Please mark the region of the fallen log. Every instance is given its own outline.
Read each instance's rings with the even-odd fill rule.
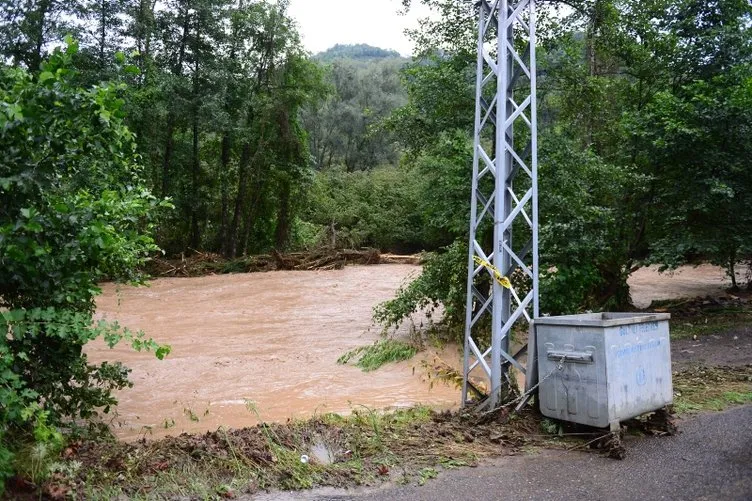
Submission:
[[[395,264],[418,265],[423,265],[423,255],[421,254],[406,255],[386,254],[382,254],[380,257],[380,262],[383,264]]]

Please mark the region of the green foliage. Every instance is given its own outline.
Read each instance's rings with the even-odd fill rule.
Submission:
[[[394,132],[408,152],[415,156],[430,150],[431,146],[445,134],[451,134],[458,130],[464,131],[468,136],[472,133],[474,110],[474,57],[468,52],[462,51],[451,56],[429,55],[410,64],[403,73],[403,80],[409,99],[408,103],[394,112],[385,123],[385,127]]]
[[[14,465],[13,465],[15,456],[10,449],[4,446],[0,446],[0,496],[4,492],[6,481],[12,477],[15,471]],[[4,432],[0,434],[0,444],[6,444],[6,438]]]
[[[109,346],[126,339],[134,348],[152,350],[162,359],[170,349],[114,324],[93,321],[94,298],[100,291],[96,283],[109,278],[138,284],[143,278],[138,270],[157,247],[148,235],[153,225],[151,214],[165,204],[152,196],[143,184],[133,136],[123,122],[122,85],[102,84],[86,88],[76,87],[78,75],[70,68],[78,47],[70,41],[66,49],[54,52],[35,77],[21,68],[0,67],[0,148],[5,154],[0,168],[0,298],[0,403],[5,411],[0,415],[1,454],[8,461],[10,449],[16,451],[15,464],[36,479],[45,476],[45,458],[52,458],[61,441],[55,428],[64,422],[94,416],[99,408],[107,413],[115,401],[111,391],[128,386],[127,369],[118,364],[89,365],[82,348],[88,342],[102,335]],[[33,444],[27,454],[23,451],[29,439]],[[5,464],[0,470],[9,471]]]
[[[752,402],[752,370],[748,367],[718,367],[712,368],[701,366],[684,369],[674,374],[674,388],[675,392],[674,409],[680,413],[684,413],[713,410],[720,411],[734,405],[747,404]]]
[[[592,0],[571,3],[572,11],[557,14],[544,5],[539,29],[539,140],[541,307],[542,313],[571,313],[591,309],[623,309],[630,305],[627,277],[646,261],[673,267],[693,259],[707,259],[726,267],[731,276],[736,262],[750,261],[749,195],[752,189],[747,163],[752,145],[750,83],[752,6],[742,1],[657,0],[653,2]],[[404,143],[410,166],[427,165],[434,176],[422,187],[417,206],[434,214],[428,226],[440,228],[449,239],[458,239],[453,251],[433,258],[415,282],[400,289],[397,298],[376,308],[376,320],[393,326],[418,309],[444,304],[447,324],[458,328],[464,307],[467,207],[462,201],[469,198],[470,154],[447,155],[446,142],[450,136],[457,145],[472,134],[475,38],[470,25],[472,3],[446,0],[421,0],[438,14],[413,34],[422,57],[403,73],[409,101],[386,122]],[[479,228],[479,240],[489,241],[490,228]],[[525,241],[524,229],[514,239]]]
[[[39,3],[52,6],[40,22],[44,34],[62,21],[81,28],[81,50],[73,57],[80,81],[87,85],[116,77],[126,84],[122,109],[127,111],[127,124],[136,137],[144,179],[155,193],[171,198],[177,210],[163,214],[157,223],[156,239],[168,253],[181,253],[189,248],[216,251],[230,257],[291,245],[294,222],[302,206],[311,175],[307,134],[302,125],[299,110],[326,95],[322,69],[310,60],[301,45],[295,25],[287,13],[287,1],[171,0],[164,2],[131,2],[124,0],[83,0],[22,3],[8,0],[14,4],[0,24],[4,27],[38,26]],[[50,41],[46,36],[36,51],[43,55]],[[20,43],[21,34],[14,34],[10,43]],[[13,45],[7,46],[5,54],[13,54]]]
[[[432,467],[427,467],[420,470],[419,473],[418,485],[422,486],[426,484],[430,480],[438,477],[439,471]]]
[[[16,442],[13,448],[17,450],[11,463],[9,471],[15,471],[35,484],[39,483],[47,477],[50,472],[51,465],[57,457],[63,445],[63,436],[56,427],[47,423],[50,413],[41,409],[39,405],[31,405],[24,410],[23,420],[32,425],[32,434],[33,440],[27,442],[23,441]],[[19,437],[14,437],[16,441]]]
[[[554,314],[575,312],[611,304],[617,306],[628,301],[626,282],[630,268],[627,263],[632,237],[624,226],[628,200],[623,200],[620,194],[627,190],[637,192],[646,179],[630,170],[603,163],[596,155],[579,150],[572,140],[558,134],[550,134],[541,138],[541,190],[549,195],[541,198],[541,266],[542,310]],[[465,298],[468,250],[465,233],[469,214],[469,202],[465,196],[469,191],[468,142],[462,133],[444,134],[434,145],[415,160],[417,170],[423,179],[417,205],[426,218],[426,228],[454,242],[445,249],[427,259],[421,276],[411,283],[400,288],[395,299],[386,302],[375,309],[375,320],[385,326],[395,326],[414,312],[428,308],[432,312],[441,305],[444,309],[443,324],[458,336],[465,321]],[[480,238],[487,238],[489,230],[482,227]],[[520,281],[514,285],[525,287]]]
[[[337,362],[340,364],[348,364],[352,359],[357,358],[355,365],[360,368],[365,372],[373,371],[388,363],[408,360],[415,356],[418,350],[415,345],[394,339],[382,339],[369,346],[365,346],[351,350],[340,357]]]
[[[545,195],[540,198],[541,298],[541,311],[552,314],[574,313],[590,309],[624,308],[630,302],[627,280],[632,268],[639,242],[640,211],[636,210],[649,183],[649,179],[632,168],[608,163],[592,152],[581,150],[572,139],[557,133],[549,133],[541,136],[540,190]],[[623,193],[631,193],[630,197],[624,197]]]
[[[344,165],[348,171],[367,170],[383,164],[397,165],[399,153],[393,134],[381,126],[381,122],[397,108],[405,104],[406,96],[400,81],[400,70],[408,61],[398,57],[375,59],[335,59],[325,67],[325,77],[332,91],[326,98],[315,102],[304,109],[302,121],[307,133],[316,168],[323,169],[338,165]]]
[[[748,209],[752,204],[752,175],[747,161],[752,155],[750,139],[752,133],[752,62],[705,81],[699,81],[683,86],[675,92],[662,92],[633,122],[635,134],[644,150],[644,162],[660,165],[655,174],[656,181],[655,198],[657,207],[670,207],[663,219],[656,218],[655,235],[652,245],[652,260],[672,268],[695,256],[703,256],[724,267],[736,288],[735,264],[752,258],[752,215]]]
[[[424,262],[422,273],[415,279],[400,287],[395,298],[374,307],[374,320],[386,327],[396,327],[412,314],[422,310],[431,317],[441,305],[444,309],[443,324],[456,332],[464,324],[465,314],[465,295],[468,252],[466,244],[457,241],[441,252],[429,255]]]
[[[335,247],[354,247],[369,246],[388,250],[411,251],[419,250],[425,246],[422,212],[417,206],[420,186],[414,171],[403,167],[384,166],[369,171],[347,172],[342,168],[327,169],[316,174],[308,196],[308,201],[302,217],[306,222],[316,225],[321,231],[319,243]]]
[[[563,435],[563,428],[562,423],[553,419],[545,418],[541,420],[540,425],[541,431],[548,435]]]
[[[393,50],[389,50],[376,47],[365,44],[335,44],[334,46],[320,53],[316,54],[315,58],[322,61],[329,62],[338,59],[367,60],[394,58],[399,58],[400,54]]]
[[[168,252],[183,252],[186,248],[214,250],[230,258],[275,247],[282,249],[291,244],[292,226],[311,178],[307,136],[302,126],[299,110],[326,93],[320,69],[306,57],[285,3],[266,1],[240,2],[195,0],[174,2],[174,9],[147,11],[137,43],[150,52],[141,56],[149,77],[134,89],[134,130],[145,139],[138,143],[155,184],[161,187],[161,195],[173,197],[177,211],[159,225],[158,239]],[[179,34],[171,43],[159,44],[154,41]]]
[[[470,180],[465,166],[472,147],[461,133],[447,133],[439,136],[434,150],[409,163],[398,167],[384,166],[365,172],[348,172],[340,168],[327,169],[317,173],[309,194],[308,206],[303,216],[305,220],[320,226],[325,231],[326,239],[322,242],[328,245],[357,247],[366,245],[401,252],[412,252],[444,246],[465,233],[469,214],[469,202],[466,196]]]
[[[11,61],[16,65],[22,65],[31,71],[38,71],[48,46],[61,42],[65,35],[76,34],[77,27],[68,14],[84,7],[84,0],[52,0],[29,2],[18,0],[0,0],[0,53],[4,61]]]

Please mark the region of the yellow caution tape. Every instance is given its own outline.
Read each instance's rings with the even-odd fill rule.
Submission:
[[[511,289],[512,285],[510,281],[506,276],[502,275],[500,271],[492,264],[482,259],[477,256],[474,256],[473,259],[476,264],[484,267],[491,271],[494,277],[499,284],[505,288]]]

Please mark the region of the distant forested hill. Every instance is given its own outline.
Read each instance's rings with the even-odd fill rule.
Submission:
[[[367,60],[373,60],[389,58],[401,58],[400,54],[394,50],[378,48],[367,44],[337,44],[323,52],[315,55],[314,58],[325,62],[329,62],[338,59]]]
[[[406,104],[407,96],[400,79],[400,71],[410,61],[394,51],[371,46],[365,44],[345,45],[339,44],[313,57],[324,68],[326,81],[330,86],[330,95],[324,100],[308,107],[303,114],[303,123],[307,131],[312,154],[317,170],[340,165],[350,172],[368,170],[380,165],[395,165],[399,159],[399,152],[394,138],[380,127],[381,122],[396,109]]]

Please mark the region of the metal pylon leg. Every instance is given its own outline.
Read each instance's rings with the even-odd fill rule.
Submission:
[[[530,322],[539,315],[538,294],[537,105],[536,99],[535,18],[535,0],[479,0],[479,21],[474,149],[465,333],[463,403],[467,404],[470,378],[486,379],[488,394],[484,407],[495,408],[502,404],[509,387],[507,372],[512,366],[524,374],[527,369],[510,351],[513,328],[518,321]],[[511,288],[499,278],[499,273],[511,279]]]

